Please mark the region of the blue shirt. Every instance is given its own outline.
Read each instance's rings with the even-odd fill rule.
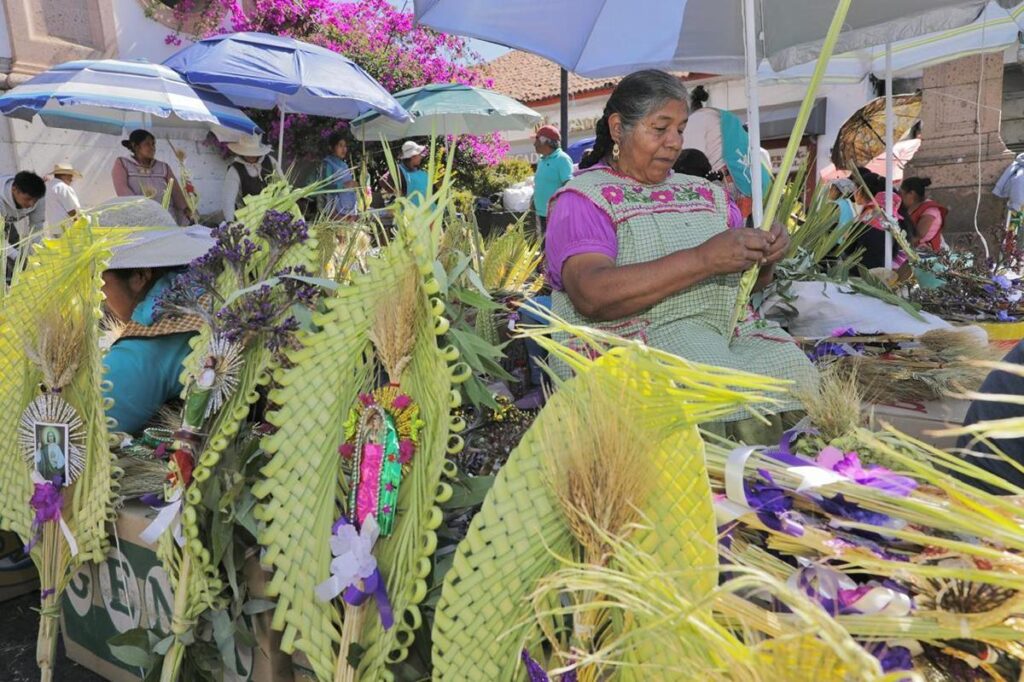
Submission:
[[[854,206],[851,200],[847,198],[841,198],[834,201],[834,203],[839,207],[839,213],[837,226],[841,227],[851,222],[857,217],[856,215]]]
[[[105,372],[104,378],[113,385],[103,395],[113,399],[114,405],[105,413],[117,422],[116,430],[137,434],[165,403],[181,394],[183,387],[180,381],[184,361],[190,352],[189,341],[194,332],[183,332],[164,336],[141,338],[128,338],[115,342],[104,358]],[[174,274],[167,274],[156,282],[144,299],[136,306],[132,316],[133,321],[146,326],[154,324],[154,310],[157,297],[170,286]]]
[[[547,156],[541,157],[538,161],[534,184],[534,207],[537,215],[547,218],[549,201],[556,191],[562,187],[572,176],[573,163],[571,157],[563,150],[559,148]]]
[[[355,188],[346,188],[345,184],[354,180],[353,174],[347,162],[333,155],[324,158],[322,173],[324,179],[333,178],[326,188],[337,192],[327,195],[325,208],[330,212],[339,215],[348,215],[356,212],[356,197]]]
[[[401,162],[398,167],[403,177],[403,182],[405,190],[405,196],[408,197],[413,205],[418,206],[427,197],[429,180],[427,172],[422,169],[410,170]]]

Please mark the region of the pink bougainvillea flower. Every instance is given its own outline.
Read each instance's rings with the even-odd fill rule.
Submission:
[[[601,191],[603,197],[610,203],[614,205],[620,204],[624,198],[624,192],[620,187],[614,186],[605,186]]]

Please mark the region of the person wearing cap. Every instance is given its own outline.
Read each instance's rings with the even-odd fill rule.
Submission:
[[[423,159],[428,152],[428,148],[409,139],[402,145],[398,167],[401,177],[401,186],[400,191],[401,195],[407,197],[413,205],[418,206],[427,197],[429,185],[429,175],[421,166]]]
[[[573,167],[572,159],[560,146],[560,131],[555,127],[548,124],[538,129],[535,135],[534,148],[539,156],[534,182],[534,194],[533,201],[540,235],[546,233],[548,210],[548,204],[552,196],[572,177]]]
[[[179,396],[183,388],[180,379],[184,361],[190,352],[189,339],[201,329],[201,318],[162,314],[157,308],[157,299],[174,285],[174,277],[187,264],[205,254],[215,243],[206,228],[195,226],[181,229],[168,219],[160,230],[140,230],[134,233],[130,241],[114,248],[109,266],[102,276],[107,313],[117,321],[116,337],[105,357],[104,396],[113,400],[106,414],[116,421],[116,430],[133,434],[140,432],[165,403]],[[99,219],[104,226],[115,227],[125,220],[116,206],[109,210],[99,210]],[[150,213],[158,219],[163,210],[156,204]]]
[[[272,149],[258,138],[254,136],[230,143],[226,146],[235,156],[226,170],[222,194],[222,210],[224,221],[234,221],[235,211],[243,206],[245,197],[260,194],[274,175],[275,166],[269,153]]]
[[[188,225],[199,217],[192,214],[181,186],[169,165],[155,158],[156,150],[155,138],[150,132],[143,129],[137,129],[132,132],[127,140],[122,140],[121,144],[131,152],[131,156],[122,156],[115,160],[111,173],[115,192],[118,197],[141,196],[161,201],[168,185],[172,185],[171,196],[171,206],[177,225]]]
[[[58,237],[63,233],[62,223],[70,217],[75,216],[81,207],[77,194],[72,186],[73,179],[82,177],[80,173],[69,164],[65,163],[57,163],[50,174],[51,178],[47,183],[47,198],[45,212],[45,233],[47,237]]]

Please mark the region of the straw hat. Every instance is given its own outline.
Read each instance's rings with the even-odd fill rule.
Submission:
[[[272,148],[261,141],[259,137],[255,136],[252,136],[243,138],[239,141],[231,142],[227,144],[228,149],[235,154],[242,157],[260,157],[264,156],[270,152]]]
[[[206,254],[214,246],[215,241],[210,235],[209,229],[202,226],[193,226],[186,228],[177,227],[169,229],[122,228],[136,231],[129,243],[114,248],[108,269],[171,267],[185,265]]]
[[[413,157],[422,155],[428,151],[427,147],[418,144],[411,140],[409,140],[402,144],[400,158],[402,161]]]
[[[114,247],[108,269],[114,269],[179,266],[187,264],[208,252],[215,242],[208,229],[202,226],[178,227],[173,218],[160,204],[152,200],[139,197],[123,197],[107,200],[89,211],[97,216],[100,227],[116,229],[134,233],[127,243]]]
[[[81,178],[82,174],[74,168],[71,164],[65,163],[57,163],[49,174],[50,176],[69,175],[75,178]]]

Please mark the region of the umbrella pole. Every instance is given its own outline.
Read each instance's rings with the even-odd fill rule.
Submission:
[[[793,128],[776,180],[772,185],[765,208],[763,220],[759,226],[763,229],[769,229],[774,221],[793,165],[811,113],[821,83],[846,19],[852,0],[840,0],[823,44],[813,74]],[[744,273],[740,283],[740,288],[730,328],[734,329],[745,311],[758,276],[758,268],[755,266]],[[749,11],[744,19],[752,24],[748,28],[748,39],[755,17]],[[751,9],[754,4],[753,0],[745,0],[746,8]],[[760,170],[759,155],[758,149],[758,162],[756,167],[751,159],[751,167]]]
[[[885,140],[886,149],[885,163],[886,181],[885,212],[890,221],[890,226],[895,223],[893,186],[894,172],[894,128],[892,55],[891,42],[887,42],[885,57],[885,115],[886,119]],[[893,235],[888,229],[885,236],[885,268],[891,270],[893,262]]]
[[[279,138],[278,142],[279,146],[278,153],[278,166],[281,172],[284,173],[283,164],[283,146],[285,118],[286,116],[284,106],[280,104],[279,108],[280,114]]]
[[[560,105],[560,118],[562,149],[567,151],[569,144],[568,90],[568,71],[564,68],[560,68],[560,92],[561,96]]]
[[[751,179],[752,216],[754,226],[762,226],[764,203],[761,167],[761,149],[758,81],[757,83],[758,65],[756,43],[755,0],[744,0],[744,15],[746,86],[748,133],[749,141],[748,154]]]

